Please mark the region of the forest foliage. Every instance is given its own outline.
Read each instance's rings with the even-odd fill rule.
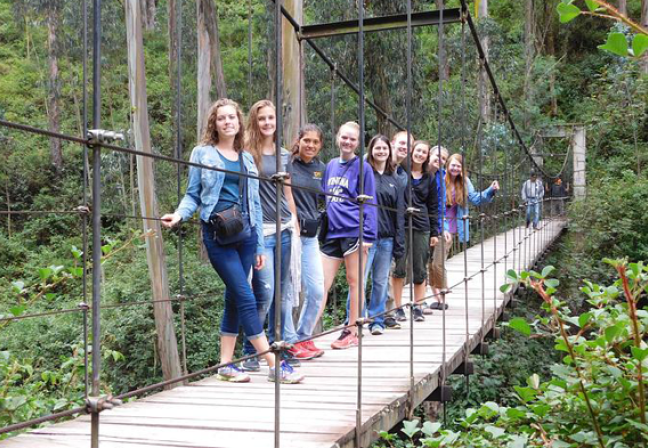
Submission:
[[[632,49],[632,33],[622,26],[596,17],[580,17],[566,25],[559,24],[558,0],[535,2],[531,40],[525,38],[526,2],[503,0],[490,3],[489,17],[478,21],[479,33],[489,38],[490,60],[503,98],[528,145],[537,141],[538,131],[574,122],[587,128],[587,200],[571,205],[571,232],[564,242],[564,275],[574,279],[587,278],[602,285],[613,282],[609,269],[602,268],[599,259],[627,256],[632,260],[648,260],[648,176],[648,80],[637,61],[597,49],[613,33],[622,33]],[[65,309],[80,309],[65,315],[0,323],[0,421],[4,425],[80,404],[84,377],[81,303],[86,300],[80,267],[83,244],[81,214],[72,212],[87,202],[88,191],[83,188],[83,147],[64,141],[62,171],[51,164],[49,138],[0,128],[0,210],[65,212],[30,215],[0,215],[0,317]],[[458,25],[446,27],[443,39],[447,59],[441,68],[438,55],[439,36],[436,28],[416,28],[414,35],[412,133],[436,143],[438,139],[455,153],[464,143],[471,169],[482,155],[485,173],[496,175],[512,165],[518,168],[505,182],[504,197],[515,202],[519,184],[528,175],[529,165],[495,104],[488,121],[480,124],[476,48]],[[56,48],[61,132],[81,136],[83,125],[82,16],[78,0],[0,0],[0,118],[48,129],[50,84],[48,68],[48,19],[55,10],[59,25]],[[151,300],[141,225],[137,218],[137,185],[132,158],[106,150],[102,153],[103,183],[102,301],[107,305]],[[217,1],[223,68],[229,94],[245,107],[271,93],[271,2],[251,0],[251,22],[246,1]],[[161,379],[151,306],[129,306],[103,312],[103,389],[118,394]],[[217,324],[222,310],[222,285],[211,268],[200,261],[196,225],[185,225],[184,281],[186,294],[200,296],[186,302],[188,371],[213,365],[218,358]],[[167,1],[159,0],[145,43],[149,112],[154,153],[174,155],[174,79],[170,73]],[[130,119],[123,5],[118,1],[104,1],[102,113],[105,128],[128,131]],[[367,35],[367,95],[391,113],[396,121],[405,123],[405,36],[401,31]],[[329,69],[307,45],[303,46],[307,120],[321,125],[326,135],[324,158],[332,157],[333,125],[357,118],[357,98],[338,78],[332,83]],[[181,144],[185,159],[196,140],[196,35],[195,2],[182,0]],[[304,1],[306,24],[350,19],[356,14],[351,0]],[[319,42],[349,78],[357,81],[356,38],[345,36]],[[178,201],[175,165],[156,163],[157,193],[161,211],[172,210]],[[179,291],[178,233],[165,233],[171,292]],[[404,12],[404,4],[383,0],[369,4],[368,15]],[[367,134],[395,131],[367,108]],[[543,152],[565,154],[568,140],[544,141]],[[558,173],[563,161],[561,157],[547,157],[544,166],[549,173]],[[629,16],[640,17],[641,1],[627,0]],[[583,307],[584,299],[567,294],[565,300]],[[414,1],[415,11],[429,9],[429,2]],[[252,65],[248,65],[248,31],[251,35]],[[569,182],[572,168],[568,163],[563,177]],[[458,7],[458,0],[446,0],[446,7]]]

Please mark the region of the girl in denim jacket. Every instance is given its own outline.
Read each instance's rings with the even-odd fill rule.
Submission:
[[[252,265],[257,271],[264,266],[262,222],[258,179],[240,176],[241,160],[245,171],[252,176],[258,176],[258,172],[251,155],[243,151],[243,115],[237,103],[228,99],[219,99],[212,106],[208,114],[207,123],[201,144],[193,149],[190,161],[203,167],[190,166],[189,181],[185,195],[174,213],[164,215],[161,219],[163,226],[171,227],[189,219],[199,207],[203,233],[203,239],[211,264],[225,284],[225,306],[221,327],[221,343],[220,364],[227,364],[218,370],[217,378],[222,381],[239,382],[250,382],[250,376],[231,363],[239,330],[239,324],[243,326],[247,337],[258,352],[265,352],[270,348],[256,309],[256,301],[248,280]],[[211,223],[213,214],[234,207],[243,208],[245,204],[247,209],[240,211],[249,216],[251,233],[245,240],[230,244],[221,244],[216,240],[215,229]],[[280,380],[284,382],[300,382],[302,377],[294,373],[290,367],[282,365]],[[274,380],[274,356],[267,353],[264,357],[270,368],[268,380]],[[246,191],[247,200],[241,200],[240,191]],[[247,182],[246,186],[239,190],[239,182]]]

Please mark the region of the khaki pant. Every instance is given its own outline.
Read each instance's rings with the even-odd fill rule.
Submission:
[[[447,274],[444,265],[453,244],[444,242],[443,243],[445,251],[442,251],[442,244],[441,241],[433,248],[433,253],[432,258],[428,266],[428,277],[429,285],[434,288],[444,289],[447,288]],[[439,237],[443,239],[443,236]]]

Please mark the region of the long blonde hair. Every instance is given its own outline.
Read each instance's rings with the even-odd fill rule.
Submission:
[[[211,106],[207,115],[207,123],[202,135],[201,144],[206,145],[218,145],[219,141],[217,126],[217,121],[218,109],[225,106],[230,106],[234,107],[239,123],[239,129],[234,139],[233,147],[237,152],[241,152],[243,148],[244,134],[244,123],[243,114],[240,107],[236,101],[226,98],[219,99]]]
[[[261,144],[262,146],[263,136],[259,128],[258,117],[260,110],[265,107],[268,107],[274,110],[276,115],[276,110],[275,105],[270,101],[265,99],[258,101],[251,106],[248,117],[248,121],[245,134],[245,148],[253,155],[254,161],[260,173],[261,171],[263,158]]]
[[[463,158],[461,154],[456,153],[449,157],[446,163],[446,174],[445,178],[446,194],[446,202],[448,206],[452,206],[456,203],[462,207],[465,205],[464,200],[465,183],[463,173],[464,171]],[[452,180],[449,168],[453,160],[457,159],[462,166],[462,172],[455,177],[454,181]],[[453,202],[452,192],[454,188],[455,196],[455,201]]]

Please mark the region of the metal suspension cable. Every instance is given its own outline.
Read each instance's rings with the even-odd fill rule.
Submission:
[[[414,389],[414,308],[415,304],[414,289],[413,263],[414,259],[413,226],[413,215],[414,211],[413,204],[412,155],[413,150],[412,145],[413,138],[411,133],[412,121],[411,113],[413,89],[412,70],[412,25],[411,20],[412,8],[412,4],[411,0],[407,0],[406,8],[407,18],[406,59],[407,80],[406,91],[406,110],[407,154],[407,181],[408,203],[407,216],[408,224],[405,230],[407,233],[406,239],[407,275],[410,279],[409,299],[409,309],[410,329],[409,333],[410,343],[410,364],[409,368],[410,384],[410,395]],[[410,403],[411,408],[409,412],[412,416],[414,412],[413,403]],[[401,302],[402,300],[402,289],[401,291]]]
[[[100,343],[101,339],[100,320],[101,290],[101,269],[94,269],[92,273],[92,363],[91,396],[88,398],[89,402],[98,403],[100,391],[101,351]],[[93,19],[93,129],[101,129],[101,4],[101,0],[94,0]],[[91,147],[93,152],[92,218],[93,248],[93,266],[100,266],[101,260],[101,147],[96,145]],[[91,417],[91,448],[99,448],[99,411],[98,406],[92,406],[93,411]]]
[[[357,50],[358,60],[358,71],[359,99],[358,104],[359,126],[359,145],[360,149],[359,172],[360,196],[364,199],[359,202],[358,212],[359,216],[358,261],[358,275],[357,320],[356,324],[358,344],[357,379],[357,394],[355,442],[358,448],[362,448],[362,422],[363,350],[363,314],[365,298],[364,293],[364,271],[363,267],[364,249],[364,217],[365,183],[364,160],[365,114],[364,101],[365,97],[364,84],[364,1],[358,1],[358,46]]]
[[[182,0],[176,0],[176,22],[175,26],[176,34],[176,53],[177,57],[176,66],[176,109],[175,126],[176,146],[175,157],[181,160],[183,151],[182,138],[182,54]],[[185,282],[184,273],[184,232],[179,232],[177,245],[178,255],[178,265],[179,291],[180,295],[184,295]],[[187,374],[187,352],[186,343],[185,302],[181,300],[180,307],[182,366],[184,374]],[[176,191],[178,204],[182,200],[181,181],[182,170],[181,165],[176,164]]]
[[[189,161],[159,154],[153,154],[102,142],[94,142],[89,140],[44,130],[27,125],[0,120],[0,126],[22,131],[58,138],[93,147],[99,147],[137,156],[148,157],[162,161],[179,164],[189,167],[193,167],[257,180],[265,182],[274,182],[274,180],[246,173],[242,173],[238,171],[232,171]],[[343,200],[359,203],[361,201],[356,198],[333,194],[328,192],[322,192],[318,189],[291,183],[287,181],[283,184],[292,188],[299,189],[316,193],[326,196]],[[105,214],[104,216],[110,216],[143,219],[152,219],[157,220],[161,218],[141,216],[137,216],[122,214]],[[370,203],[365,203],[365,205],[392,211],[398,211],[395,209]],[[414,214],[424,215],[418,211]]]
[[[497,320],[497,278],[498,274],[497,265],[497,238],[498,228],[497,221],[493,220],[492,238],[493,240],[493,263],[494,267],[493,272],[493,312],[492,316],[493,324],[493,328],[495,328],[495,324]],[[492,153],[493,163],[493,169],[496,174],[497,172],[497,167],[498,157],[497,151],[498,147],[497,143],[497,139],[495,139]],[[493,117],[496,122],[497,119],[497,104],[495,104],[493,108]],[[494,201],[493,205],[496,216],[497,214],[497,201]]]
[[[248,110],[250,109],[253,103],[252,100],[252,85],[253,57],[252,53],[253,37],[253,32],[252,28],[253,26],[252,19],[253,15],[252,0],[248,0],[248,36],[247,34],[248,42],[248,106]]]
[[[336,65],[328,55],[311,39],[300,37],[298,37],[300,41],[305,40],[316,53],[342,81],[356,93],[359,95],[360,91],[358,86],[344,73],[337,69]],[[370,106],[379,114],[400,130],[405,130],[405,127],[399,123],[388,113],[369,98],[365,97],[364,102]],[[288,21],[299,36],[301,26],[284,7],[281,7],[281,12]],[[275,2],[278,0],[273,0],[271,1]]]
[[[485,322],[485,316],[486,312],[485,307],[485,288],[484,245],[485,230],[484,229],[484,217],[482,200],[478,203],[480,233],[480,250],[481,272],[481,328],[484,328]],[[479,192],[483,191],[483,179],[482,175],[483,161],[483,152],[481,147],[483,130],[481,126],[479,126],[477,136],[477,146],[479,155],[478,170],[478,186]],[[481,115],[483,108],[481,103],[485,100],[481,94],[479,98],[480,116],[481,117],[480,124],[483,119]],[[469,12],[466,10],[466,17],[469,17]]]
[[[464,282],[465,332],[464,365],[467,368],[470,351],[469,308],[468,267],[468,241],[464,241],[463,246]],[[465,92],[466,76],[465,70],[466,60],[465,35],[465,20],[462,19],[461,26],[461,69],[460,73],[461,79],[461,106],[460,104],[462,118],[466,116]],[[462,166],[465,166],[466,156],[466,129],[465,120],[462,120],[461,131],[461,152]],[[462,222],[456,224],[463,226],[465,236],[467,233],[469,221],[464,218]],[[470,379],[466,374],[466,383],[467,393],[469,393]],[[464,204],[467,204],[467,196],[464,187]],[[462,18],[465,12],[462,11]]]
[[[513,134],[519,145],[524,151],[538,172],[542,173],[544,177],[551,179],[557,178],[560,174],[553,176],[547,173],[534,159],[517,128],[502,96],[498,87],[484,50],[480,41],[475,24],[468,9],[467,0],[460,0],[463,8],[466,10],[466,19],[470,29],[478,54],[480,60],[491,85],[496,99],[500,105],[503,114],[508,122]]]
[[[283,172],[281,164],[282,159],[281,155],[283,135],[283,80],[282,41],[283,37],[282,28],[282,7],[283,0],[275,0],[274,16],[275,60],[275,102],[278,113],[276,113],[275,148],[276,174]],[[275,239],[274,280],[275,284],[274,297],[274,342],[281,341],[282,332],[282,287],[281,283],[282,271],[282,260],[281,213],[282,209],[283,177],[279,177],[275,185],[276,198],[275,231]],[[274,448],[280,448],[281,444],[280,430],[281,426],[281,401],[282,349],[274,352],[275,357],[274,400]]]
[[[444,33],[444,25],[443,21],[445,6],[445,2],[441,2],[438,30],[438,68],[439,72],[438,101],[438,137],[437,144],[440,154],[440,149],[442,145],[443,105],[443,83],[445,74],[444,69],[445,60]],[[447,341],[446,302],[446,293],[445,288],[442,288],[441,294],[442,332],[442,358],[440,386],[442,394],[442,401],[444,417],[444,425],[447,425],[447,416],[446,401],[444,395],[443,397],[448,374],[447,369]],[[445,255],[445,238],[441,233],[441,251]],[[442,262],[442,269],[445,269],[445,262]]]
[[[214,300],[208,296],[218,293],[218,291],[211,291],[211,292],[187,295],[177,294],[175,298],[140,301],[123,302],[107,305],[102,305],[102,310],[115,309],[141,305],[152,305],[156,303],[166,303],[181,302],[197,299],[205,299]],[[33,318],[45,317],[84,311],[93,309],[83,301],[76,308],[67,308],[40,312],[20,315],[18,316],[0,317],[0,323],[5,322],[9,322],[23,320]]]
[[[87,73],[88,51],[88,7],[87,0],[83,0],[82,5],[82,12],[83,26],[82,30],[83,52],[82,60],[83,82],[83,90],[82,110],[83,124],[82,129],[84,139],[88,134],[88,77]],[[86,212],[82,216],[82,267],[83,271],[82,284],[82,293],[83,303],[87,304],[87,269],[88,261],[87,257],[88,251],[88,216]],[[89,326],[87,310],[84,310],[83,322],[84,364],[84,397],[87,401],[89,394],[89,387],[88,330]],[[88,204],[88,149],[87,145],[83,145],[82,160],[83,167],[82,174],[82,204]]]

